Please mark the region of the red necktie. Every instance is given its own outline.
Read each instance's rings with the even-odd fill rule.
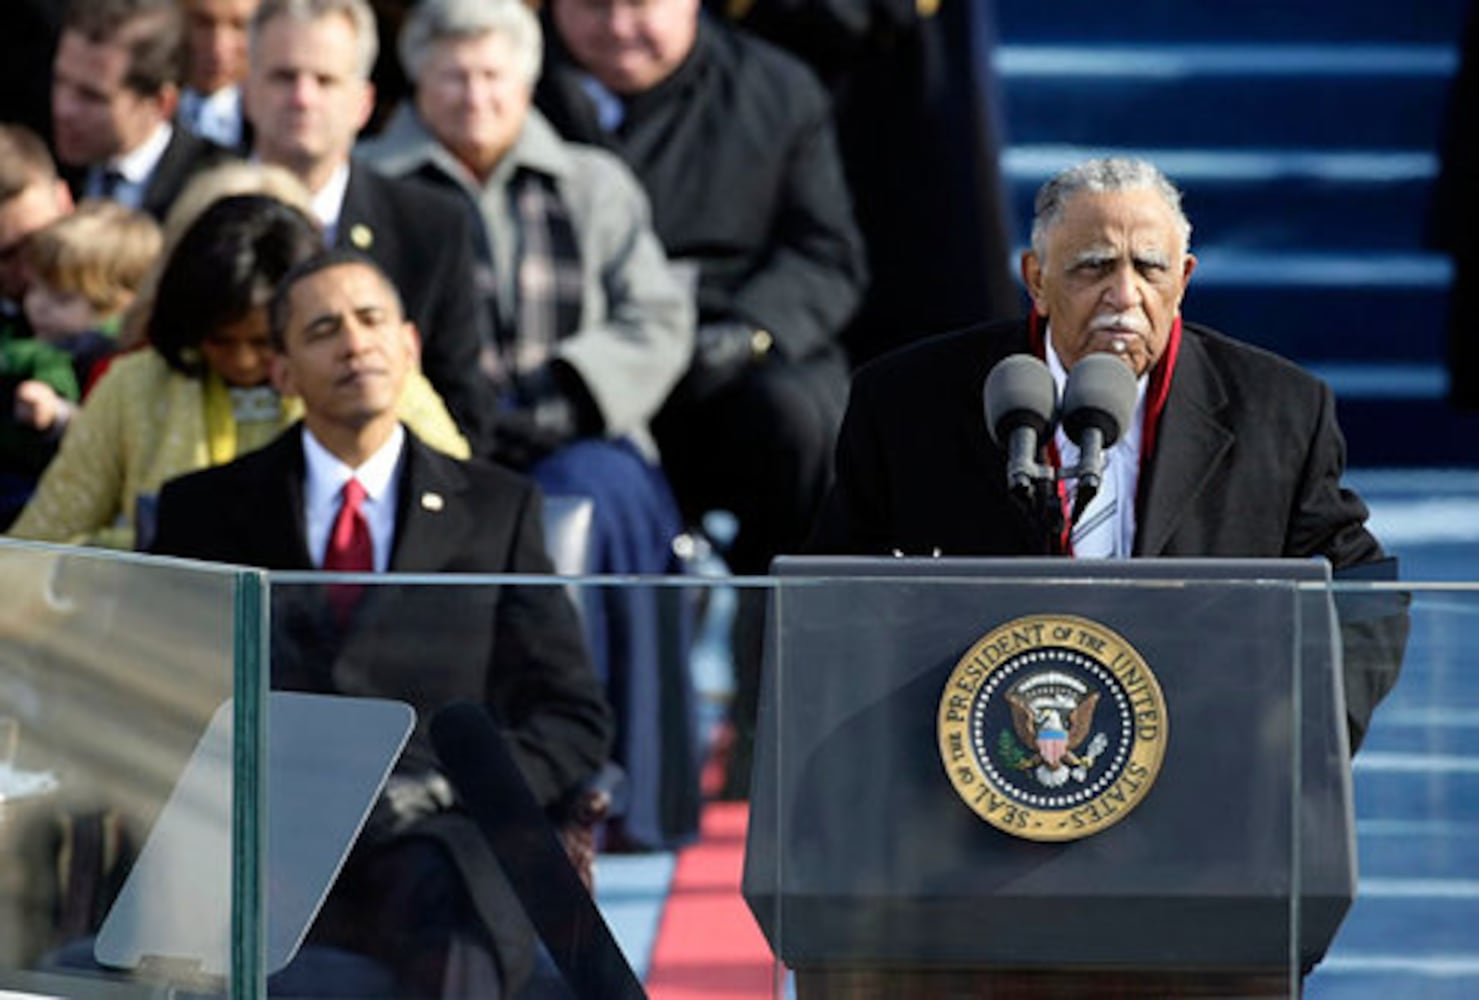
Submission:
[[[357,479],[351,478],[344,484],[340,509],[333,524],[324,555],[322,567],[325,571],[350,572],[372,572],[374,568],[373,543],[368,523],[361,508],[366,496],[365,488]],[[346,624],[360,595],[361,587],[357,585],[334,585],[329,588],[329,599],[341,628]]]

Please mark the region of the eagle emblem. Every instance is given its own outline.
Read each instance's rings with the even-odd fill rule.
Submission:
[[[1007,835],[1043,842],[1067,842],[1087,837],[1122,820],[1151,790],[1166,752],[1170,718],[1166,702],[1150,665],[1124,637],[1092,619],[1064,614],[1023,616],[1004,622],[976,641],[960,658],[944,684],[937,712],[937,739],[941,763],[956,794],[981,819]]]
[[[1101,694],[1074,677],[1056,670],[1027,676],[1009,690],[1005,697],[1011,709],[1013,728],[1022,748],[1011,754],[1014,766],[1021,771],[1035,771],[1039,782],[1048,787],[1059,787],[1072,778],[1082,783],[1108,741],[1101,735],[1084,746],[1092,731],[1094,711]],[[1002,733],[1004,743],[1010,740],[1010,735]]]

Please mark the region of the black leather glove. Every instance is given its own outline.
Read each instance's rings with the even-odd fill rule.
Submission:
[[[577,421],[573,404],[563,397],[553,396],[526,408],[500,412],[495,419],[493,438],[493,459],[519,470],[527,470],[539,461],[577,437]]]
[[[689,371],[684,381],[684,392],[695,398],[703,398],[725,387],[752,365],[763,360],[771,345],[769,334],[739,320],[703,324],[696,331],[694,354]]]
[[[577,373],[567,364],[556,362],[517,377],[512,405],[495,415],[492,458],[517,469],[526,470],[545,457],[579,437],[600,434],[604,423],[596,406]]]

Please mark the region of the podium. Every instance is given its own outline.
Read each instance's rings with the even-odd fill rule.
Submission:
[[[797,971],[802,994],[931,995],[920,983],[941,983],[941,992],[1075,995],[1101,986],[1114,993],[1283,994],[1322,956],[1352,901],[1356,882],[1350,774],[1336,620],[1324,561],[1184,560],[1094,561],[819,557],[778,559],[762,691],[743,890],[777,959]],[[1122,666],[1133,654],[1158,683],[1161,701],[1152,706],[1141,669]],[[1136,761],[1158,742],[1158,759]]]

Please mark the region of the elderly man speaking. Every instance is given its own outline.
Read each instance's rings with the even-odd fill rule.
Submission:
[[[1021,272],[1034,306],[1030,318],[953,332],[906,348],[859,370],[838,445],[836,478],[809,545],[817,552],[1015,556],[1062,550],[1013,496],[1007,477],[1008,450],[994,443],[982,415],[982,391],[989,372],[1011,355],[1032,354],[1045,361],[1062,391],[1068,371],[1093,354],[1121,357],[1136,377],[1136,402],[1119,441],[1107,450],[1101,493],[1115,498],[1089,551],[1071,540],[1066,549],[1078,557],[1326,557],[1337,570],[1381,559],[1383,549],[1364,526],[1368,510],[1341,482],[1345,449],[1329,387],[1285,360],[1181,318],[1181,302],[1196,267],[1178,191],[1153,165],[1139,160],[1106,159],[1080,163],[1049,180],[1038,193],[1031,248],[1023,254]],[[1397,659],[1377,668],[1347,663],[1347,705],[1354,749],[1376,703],[1395,679]],[[1043,450],[1065,469],[1077,452],[1060,430]]]

